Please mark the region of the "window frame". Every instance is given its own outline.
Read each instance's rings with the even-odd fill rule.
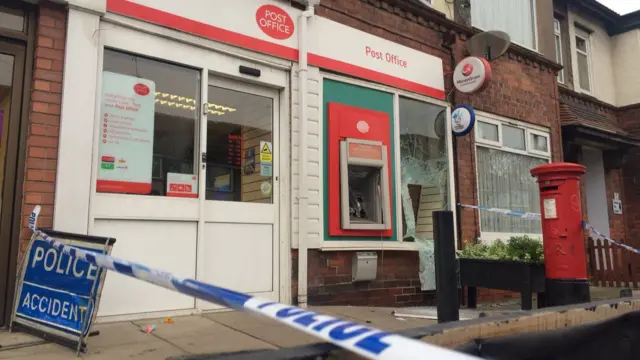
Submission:
[[[539,41],[537,21],[537,12],[536,8],[537,4],[537,0],[529,0],[530,2],[531,15],[532,19],[533,33],[533,44],[532,42],[533,47],[528,46],[515,41],[511,41],[512,43],[535,52],[541,54],[540,50]],[[486,29],[477,26],[473,24],[473,19],[471,15],[470,17],[471,27],[478,29],[482,31],[488,31],[493,29]],[[469,5],[473,7],[473,4]],[[470,2],[473,0],[469,0]]]
[[[478,187],[479,179],[479,170],[477,152],[477,147],[480,147],[502,151],[545,160],[549,163],[552,161],[551,142],[551,136],[550,129],[540,126],[484,112],[476,111],[476,116],[477,122],[484,122],[498,125],[499,141],[498,143],[492,141],[484,140],[479,137],[479,131],[478,126],[474,126],[475,146],[474,151],[475,159],[476,203],[480,205],[480,199]],[[526,149],[523,151],[511,148],[503,145],[502,128],[503,125],[515,127],[525,130],[525,145]],[[532,238],[542,238],[542,234],[512,233],[495,232],[483,231],[481,218],[478,213],[478,224],[480,232],[479,239],[485,243],[490,244],[499,239],[504,241],[513,236],[528,236]],[[531,149],[530,138],[532,134],[544,136],[547,140],[547,152],[540,151]]]
[[[200,151],[202,139],[201,138],[203,122],[203,116],[202,111],[204,104],[208,103],[202,96],[202,83],[207,81],[203,77],[203,69],[186,64],[146,55],[140,52],[135,52],[116,47],[105,45],[101,50],[100,70],[99,68],[100,87],[99,91],[102,92],[102,78],[105,71],[104,66],[107,51],[136,57],[162,64],[166,64],[191,70],[198,74],[199,81],[198,86],[197,102],[195,105],[194,130],[193,157],[192,155],[193,166],[193,170],[191,174],[197,177],[198,189],[197,197],[191,198],[174,197],[165,195],[161,196],[149,194],[133,194],[113,192],[102,192],[95,190],[96,194],[100,196],[130,196],[155,197],[171,199],[179,198],[188,201],[197,201],[202,190],[200,184]],[[161,174],[160,179],[167,179],[168,175],[164,173],[164,162],[162,157],[160,157],[160,172]],[[101,109],[102,105],[102,97],[98,96],[96,106]],[[159,157],[153,154],[152,161],[152,165]],[[154,175],[152,170],[151,180],[157,179]],[[98,182],[97,172],[96,178],[91,181]],[[156,116],[154,112],[154,121]],[[178,94],[171,94],[172,96]]]
[[[561,23],[560,19],[554,17],[553,22],[554,20],[554,40],[557,44],[556,45],[556,49],[560,52],[556,54],[556,60],[559,64],[564,66],[563,51],[562,40],[561,27]],[[565,84],[565,70],[563,67],[558,73],[557,77],[557,81],[562,84]]]
[[[593,74],[592,68],[591,51],[591,32],[584,27],[578,23],[574,23],[574,49],[576,57],[575,72],[575,76],[578,90],[582,93],[591,95],[594,91]],[[578,59],[578,55],[584,55],[587,61],[588,81],[589,81],[590,89],[583,89],[580,83],[580,77]],[[585,41],[586,51],[579,50],[577,46],[577,37]],[[586,35],[586,37],[578,33],[583,31]]]
[[[447,156],[449,165],[449,187],[447,195],[452,199],[451,206],[457,203],[455,188],[453,149],[453,135],[451,127],[451,105],[445,101],[433,98],[392,87],[342,75],[321,71],[319,78],[319,104],[323,101],[323,84],[324,78],[393,94],[394,100],[394,131],[395,153],[393,158],[396,164],[393,175],[397,179],[401,179],[400,128],[399,104],[400,96],[434,105],[442,106],[446,112]],[[309,247],[317,245],[321,251],[351,250],[394,250],[419,251],[418,243],[406,241],[402,238],[402,215],[396,217],[394,224],[397,237],[396,241],[327,240],[323,236],[319,236],[317,242],[310,242]],[[401,199],[402,191],[399,180],[396,189],[390,189],[397,199]],[[456,249],[458,245],[457,237],[457,213],[454,209],[454,233]],[[398,214],[402,214],[402,201],[400,200],[392,210]],[[326,196],[325,191],[321,186],[320,197]],[[323,117],[323,111],[322,107],[319,111],[319,118]],[[324,224],[321,225],[320,233],[324,234]],[[319,144],[319,151],[323,152],[323,145]],[[323,171],[321,168],[319,177],[324,177]],[[322,201],[320,207],[320,212],[324,211]]]

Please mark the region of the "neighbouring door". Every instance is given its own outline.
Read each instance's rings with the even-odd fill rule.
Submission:
[[[202,148],[206,150],[206,194],[203,207],[204,221],[203,238],[198,249],[198,261],[202,262],[198,276],[200,280],[235,290],[279,301],[279,209],[278,196],[279,162],[280,156],[278,152],[279,94],[276,90],[211,76],[209,80],[206,134]],[[221,308],[210,303],[202,302],[199,307],[204,310]]]
[[[587,147],[582,147],[583,160],[583,164],[586,168],[585,179],[585,186],[587,205],[587,212],[588,222],[601,233],[610,237],[608,206],[603,158],[603,154],[601,150]],[[601,264],[599,259],[611,259],[612,253],[605,254],[606,250],[602,248],[603,256],[596,256],[596,269],[611,270],[613,263],[609,264],[606,261]],[[594,240],[594,245],[604,245],[604,240]]]
[[[583,163],[586,168],[585,181],[588,222],[602,233],[608,236],[610,235],[609,223],[608,204],[606,192],[606,188],[604,167],[602,151],[601,150],[583,147]]]
[[[13,286],[14,267],[16,266],[16,248],[18,244],[18,236],[11,236],[16,234],[14,216],[20,217],[20,212],[14,213],[19,142],[19,134],[23,86],[25,53],[24,46],[0,40],[0,327],[7,324],[10,311],[6,310],[11,304],[9,287]]]

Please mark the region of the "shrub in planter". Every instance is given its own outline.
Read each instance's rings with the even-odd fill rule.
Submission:
[[[458,252],[458,256],[462,258],[520,261],[524,262],[542,264],[544,263],[544,254],[542,242],[536,239],[526,236],[511,237],[506,243],[499,240],[490,245],[479,243],[466,246],[463,250]]]
[[[490,245],[480,243],[469,245],[459,252],[460,276],[460,285],[468,287],[468,307],[473,308],[476,304],[476,288],[486,288],[520,292],[522,303],[521,308],[527,310],[532,309],[532,293],[538,293],[538,307],[544,307],[543,293],[545,285],[545,275],[543,246],[541,241],[525,236],[510,238],[507,242],[497,241]]]

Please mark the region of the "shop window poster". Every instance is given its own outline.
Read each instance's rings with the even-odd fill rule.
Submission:
[[[103,76],[101,106],[97,187],[97,192],[104,192],[138,194],[147,194],[151,192],[153,156],[155,101],[155,83],[151,80],[104,71]]]

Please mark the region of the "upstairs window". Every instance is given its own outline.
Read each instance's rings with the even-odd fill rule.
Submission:
[[[590,93],[592,90],[591,74],[590,70],[591,66],[590,51],[590,33],[586,30],[576,25],[575,30],[576,35],[575,36],[577,68],[579,88],[584,92]]]
[[[554,18],[554,36],[555,40],[556,60],[560,65],[564,65],[563,60],[562,44],[561,31],[560,20]],[[564,76],[564,69],[559,71],[557,79],[559,83],[565,83]]]
[[[471,0],[471,21],[473,26],[485,31],[494,30],[500,30],[509,34],[511,41],[525,47],[536,50],[535,17],[535,0]]]

